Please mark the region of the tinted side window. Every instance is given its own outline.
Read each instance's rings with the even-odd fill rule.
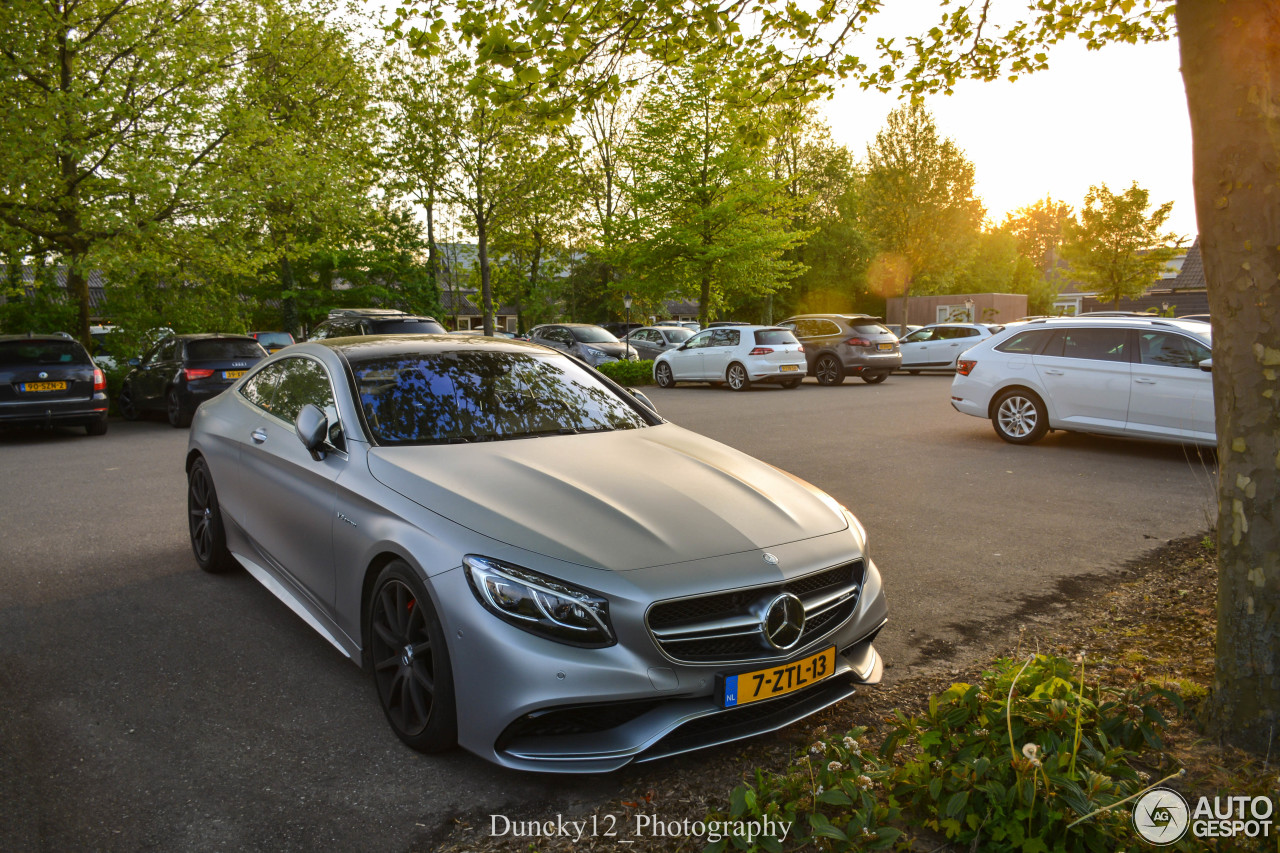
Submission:
[[[994,348],[1002,352],[1032,354],[1037,353],[1054,332],[1048,329],[1033,329],[1016,334]]]
[[[813,330],[812,334],[815,336],[820,336],[841,335],[841,327],[833,321],[822,319],[811,321],[813,325]]]
[[[243,397],[256,407],[268,412],[273,412],[272,404],[276,386],[282,369],[283,362],[278,362],[263,369],[242,385],[239,392]]]
[[[689,349],[700,348],[709,346],[713,332],[708,330],[695,335],[684,345]]]
[[[30,366],[46,364],[88,364],[90,360],[88,354],[78,342],[70,341],[54,341],[17,340],[0,343],[0,364]]]
[[[1177,334],[1162,332],[1142,332],[1139,336],[1140,360],[1142,364],[1183,368],[1198,369],[1200,361],[1211,357],[1211,350],[1201,343]]]
[[[1129,330],[1112,328],[1081,328],[1058,330],[1043,354],[1048,356],[1105,361],[1129,361],[1125,346]]]

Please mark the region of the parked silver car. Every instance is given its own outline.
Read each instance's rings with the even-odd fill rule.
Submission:
[[[594,367],[607,362],[622,360],[638,360],[637,354],[619,341],[617,337],[602,327],[593,324],[573,323],[562,323],[536,326],[530,332],[530,341],[579,357]]]
[[[659,327],[651,326],[634,329],[623,339],[623,343],[635,351],[641,360],[653,360],[661,353],[679,346],[690,338],[694,333],[685,328],[674,326]]]
[[[881,676],[883,666],[871,643],[888,617],[880,576],[867,551],[865,531],[851,513],[816,488],[726,446],[663,421],[645,402],[563,355],[525,342],[446,336],[389,336],[298,344],[273,356],[195,414],[186,461],[190,536],[198,565],[216,573],[239,563],[345,655],[372,672],[387,721],[404,742],[425,752],[460,745],[505,767],[556,772],[597,772],[771,731],[839,702]]]

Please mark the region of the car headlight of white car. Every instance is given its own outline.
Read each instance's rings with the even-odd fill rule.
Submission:
[[[607,600],[565,583],[518,566],[482,556],[468,555],[463,559],[471,589],[481,604],[501,619],[533,634],[575,646],[597,648],[612,645],[617,641],[610,625]]]

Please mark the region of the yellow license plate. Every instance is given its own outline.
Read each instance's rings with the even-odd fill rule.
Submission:
[[[835,672],[836,649],[832,646],[820,652],[790,663],[733,675],[722,676],[723,685],[721,695],[723,707],[734,707],[789,694],[827,678]]]
[[[231,370],[222,372],[225,379],[238,379],[245,375],[246,371],[244,370]]]
[[[879,351],[892,351],[893,347],[892,343],[881,343],[877,345]]]
[[[798,370],[798,366],[793,364],[784,364],[779,366],[780,371],[785,372]]]
[[[37,392],[62,391],[67,389],[67,383],[64,381],[49,381],[45,382],[28,382],[23,384],[22,389],[25,392]]]

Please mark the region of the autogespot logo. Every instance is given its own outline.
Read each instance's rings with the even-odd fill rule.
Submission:
[[[1154,788],[1139,798],[1132,811],[1132,822],[1137,832],[1147,841],[1155,845],[1167,845],[1175,843],[1186,834],[1189,824],[1189,808],[1183,797],[1176,792],[1166,788]]]

